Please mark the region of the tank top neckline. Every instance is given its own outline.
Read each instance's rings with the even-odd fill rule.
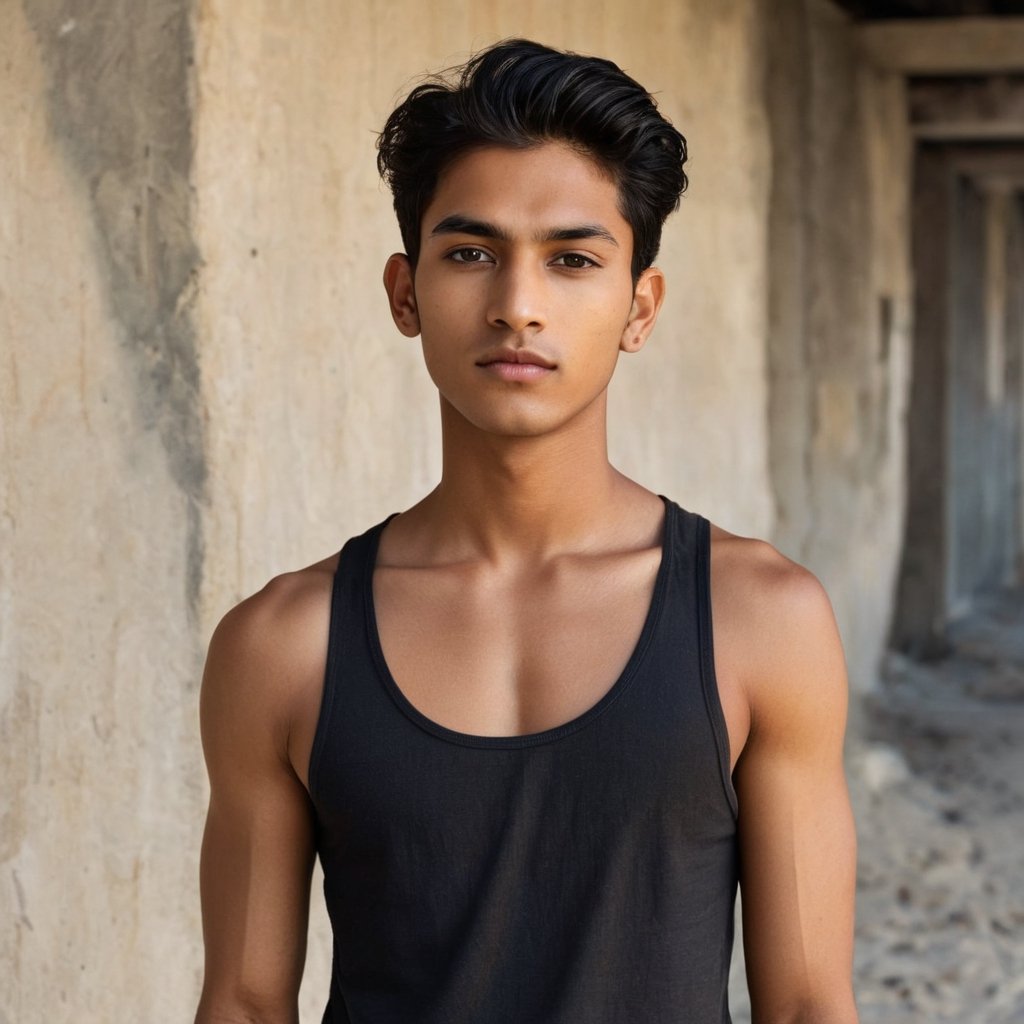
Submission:
[[[621,673],[608,690],[590,707],[565,723],[537,732],[512,735],[478,735],[454,730],[440,724],[421,712],[406,696],[393,676],[384,655],[379,633],[373,594],[373,577],[380,537],[384,528],[397,513],[393,513],[371,530],[367,538],[361,581],[369,646],[374,666],[388,693],[401,712],[418,726],[442,740],[462,746],[503,749],[528,747],[548,743],[570,735],[585,727],[610,707],[627,689],[635,677],[656,632],[670,577],[675,546],[672,542],[680,509],[673,501],[659,494],[665,508],[662,528],[661,555],[650,603],[639,636]]]

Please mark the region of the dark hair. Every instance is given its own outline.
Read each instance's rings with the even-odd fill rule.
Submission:
[[[496,44],[461,66],[421,83],[392,113],[378,139],[378,169],[393,193],[395,209],[407,255],[415,267],[419,252],[422,217],[433,196],[441,173],[453,160],[470,149],[488,144],[522,149],[548,141],[565,141],[593,158],[612,176],[618,190],[620,211],[633,230],[632,274],[635,280],[657,256],[663,222],[677,206],[688,181],[683,169],[687,154],[685,138],[658,112],[651,94],[609,60],[559,51],[527,40],[513,39]]]

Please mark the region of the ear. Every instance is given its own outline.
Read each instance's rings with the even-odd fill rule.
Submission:
[[[665,282],[663,273],[657,267],[652,267],[642,272],[635,287],[631,310],[620,340],[620,350],[624,352],[635,352],[641,349],[654,326],[665,296]]]
[[[387,259],[383,275],[383,283],[388,296],[391,313],[398,330],[407,337],[416,337],[420,332],[420,326],[414,286],[414,274],[408,258],[404,253],[394,253]]]

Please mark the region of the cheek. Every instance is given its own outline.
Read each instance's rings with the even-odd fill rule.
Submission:
[[[571,303],[574,310],[580,312],[591,323],[603,323],[606,331],[621,330],[629,318],[634,299],[634,292],[629,277],[616,273],[605,277],[592,279],[583,287],[568,290],[565,296],[566,302]]]
[[[461,335],[472,334],[475,321],[479,314],[472,297],[453,289],[445,290],[434,288],[422,290],[429,297],[418,301],[418,311],[421,329],[425,337],[432,341],[439,339],[448,342]]]
[[[632,308],[632,292],[627,292],[611,298],[607,295],[593,296],[590,302],[578,301],[572,308],[570,313],[573,329],[582,333],[593,340],[593,348],[602,353],[607,353],[613,363],[629,319]]]

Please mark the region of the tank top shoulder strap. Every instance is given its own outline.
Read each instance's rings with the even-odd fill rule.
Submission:
[[[675,611],[688,625],[684,628],[694,629],[704,703],[718,752],[719,774],[724,793],[734,815],[738,813],[738,804],[731,777],[731,761],[728,733],[715,670],[711,599],[711,524],[706,517],[669,502],[671,515],[667,519],[665,528],[672,532],[667,539],[673,546],[673,564],[675,568]]]
[[[731,761],[729,737],[715,668],[711,594],[711,522],[697,513],[686,513],[690,523],[695,560],[694,569],[697,622],[699,638],[701,675],[705,703],[718,750],[721,782],[734,816],[738,815],[738,802],[731,775]]]
[[[396,513],[392,514],[361,534],[346,541],[339,554],[338,564],[333,577],[327,654],[319,714],[311,754],[308,774],[310,793],[315,796],[320,786],[320,768],[338,697],[337,692],[343,678],[351,675],[343,672],[343,666],[352,664],[352,654],[363,638],[359,630],[366,620],[365,591],[368,577],[373,571],[371,560],[375,555],[380,534]]]

